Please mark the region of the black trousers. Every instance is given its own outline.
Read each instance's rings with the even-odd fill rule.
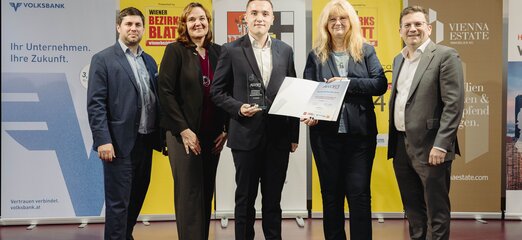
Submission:
[[[151,174],[152,154],[151,134],[145,135],[138,134],[135,144],[129,156],[121,158],[117,157],[111,162],[103,162],[104,172],[105,200],[106,209],[105,218],[105,239],[117,240],[124,240],[133,239],[132,232],[142,207],[148,188]]]
[[[418,159],[413,159],[407,154],[406,150],[408,146],[405,140],[406,136],[403,132],[399,132],[397,140],[397,149],[393,164],[400,191],[405,213],[408,219],[409,225],[410,239],[448,240],[450,233],[450,201],[449,196],[451,167],[452,161],[448,161],[438,166],[433,166],[423,163]]]
[[[237,187],[235,193],[235,240],[253,240],[255,234],[254,229],[255,215],[256,211],[254,206],[258,191],[259,184],[261,185],[262,203],[262,224],[264,235],[266,240],[281,239],[281,224],[282,212],[280,204],[282,191],[286,176],[288,166],[290,143],[287,149],[276,148],[273,143],[277,141],[265,141],[254,149],[249,151],[232,150],[236,172],[235,178]]]
[[[332,240],[346,240],[345,226],[344,203],[345,196],[348,202],[350,217],[350,239],[355,240],[359,239],[364,240],[372,240],[371,204],[370,181],[373,162],[376,146],[376,138],[374,135],[370,136],[355,136],[347,134],[322,134],[311,132],[310,135],[311,145],[317,168],[321,189],[323,205],[323,224],[325,239]]]
[[[208,239],[212,200],[214,193],[216,172],[220,155],[215,155],[211,153],[215,140],[213,136],[205,135],[197,136],[200,138],[201,154],[196,156],[192,152],[186,154],[182,139],[174,136],[169,130],[167,133],[167,146],[169,150],[169,156],[174,182],[174,200],[176,219],[179,240],[204,240]]]

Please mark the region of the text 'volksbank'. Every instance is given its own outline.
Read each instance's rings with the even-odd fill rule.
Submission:
[[[65,9],[65,4],[63,3],[24,3],[16,2],[18,3],[12,2],[10,2],[10,4],[16,12],[20,7],[28,8],[45,9]]]

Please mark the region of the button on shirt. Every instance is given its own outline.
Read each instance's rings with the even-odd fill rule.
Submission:
[[[414,55],[408,58],[408,51],[407,47],[403,48],[401,52],[404,58],[404,62],[400,71],[397,81],[397,91],[395,99],[394,118],[394,122],[395,126],[398,131],[405,131],[405,109],[413,79],[421,57],[430,41],[429,39],[414,51]]]
[[[138,50],[136,55],[132,53],[132,52],[120,39],[119,42],[131,67],[139,89],[141,102],[141,114],[138,132],[141,134],[147,134],[152,132],[155,130],[154,128],[156,108],[156,98],[154,93],[151,88],[150,80],[150,76],[143,59],[142,56],[143,51],[139,45]]]
[[[272,71],[273,66],[272,65],[271,42],[271,38],[268,36],[266,41],[262,42],[259,42],[254,39],[254,37],[249,34],[249,36],[258,67],[261,73],[263,82],[265,88],[268,86]]]

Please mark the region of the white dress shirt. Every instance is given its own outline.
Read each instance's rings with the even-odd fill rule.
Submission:
[[[405,131],[405,109],[407,100],[415,73],[419,63],[421,57],[430,41],[429,39],[420,46],[420,47],[415,50],[413,56],[409,56],[407,47],[403,48],[401,52],[404,58],[404,62],[400,71],[397,81],[397,92],[395,97],[394,118],[394,122],[395,126],[398,131]]]
[[[261,73],[264,86],[267,88],[271,75],[273,66],[272,65],[271,42],[270,35],[265,42],[259,42],[254,39],[254,37],[249,34],[249,36],[258,67]]]

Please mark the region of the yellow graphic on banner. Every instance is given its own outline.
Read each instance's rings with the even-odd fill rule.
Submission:
[[[399,32],[399,19],[402,8],[402,0],[353,0],[349,1],[356,10],[361,23],[361,30],[367,41],[375,47],[379,59],[382,65],[388,79],[388,90],[391,86],[392,70],[393,58],[398,54],[401,49],[402,44]],[[394,174],[392,162],[387,160],[388,111],[388,103],[390,95],[389,90],[382,96],[378,97],[374,97],[377,125],[379,133],[377,141],[377,148],[373,166],[371,182],[372,208],[372,213],[402,213],[403,209],[396,179]],[[314,160],[312,167],[312,211],[313,215],[321,214],[323,209],[321,193],[317,171]],[[317,22],[320,14],[325,5],[330,1],[327,0],[312,0],[312,36],[314,40],[317,33]]]
[[[120,9],[132,6],[141,10],[145,17],[145,32],[140,46],[149,54],[154,58],[159,65],[163,56],[165,47],[168,43],[173,42],[177,37],[177,27],[180,16],[185,6],[194,1],[184,0],[175,0],[177,1],[165,0],[142,0],[138,1],[134,0],[120,0]],[[151,181],[141,214],[151,214],[155,215],[174,214],[174,193],[172,173],[168,157],[164,156],[160,153],[155,151],[153,158]],[[199,0],[200,3],[212,13],[212,7],[211,0]]]

